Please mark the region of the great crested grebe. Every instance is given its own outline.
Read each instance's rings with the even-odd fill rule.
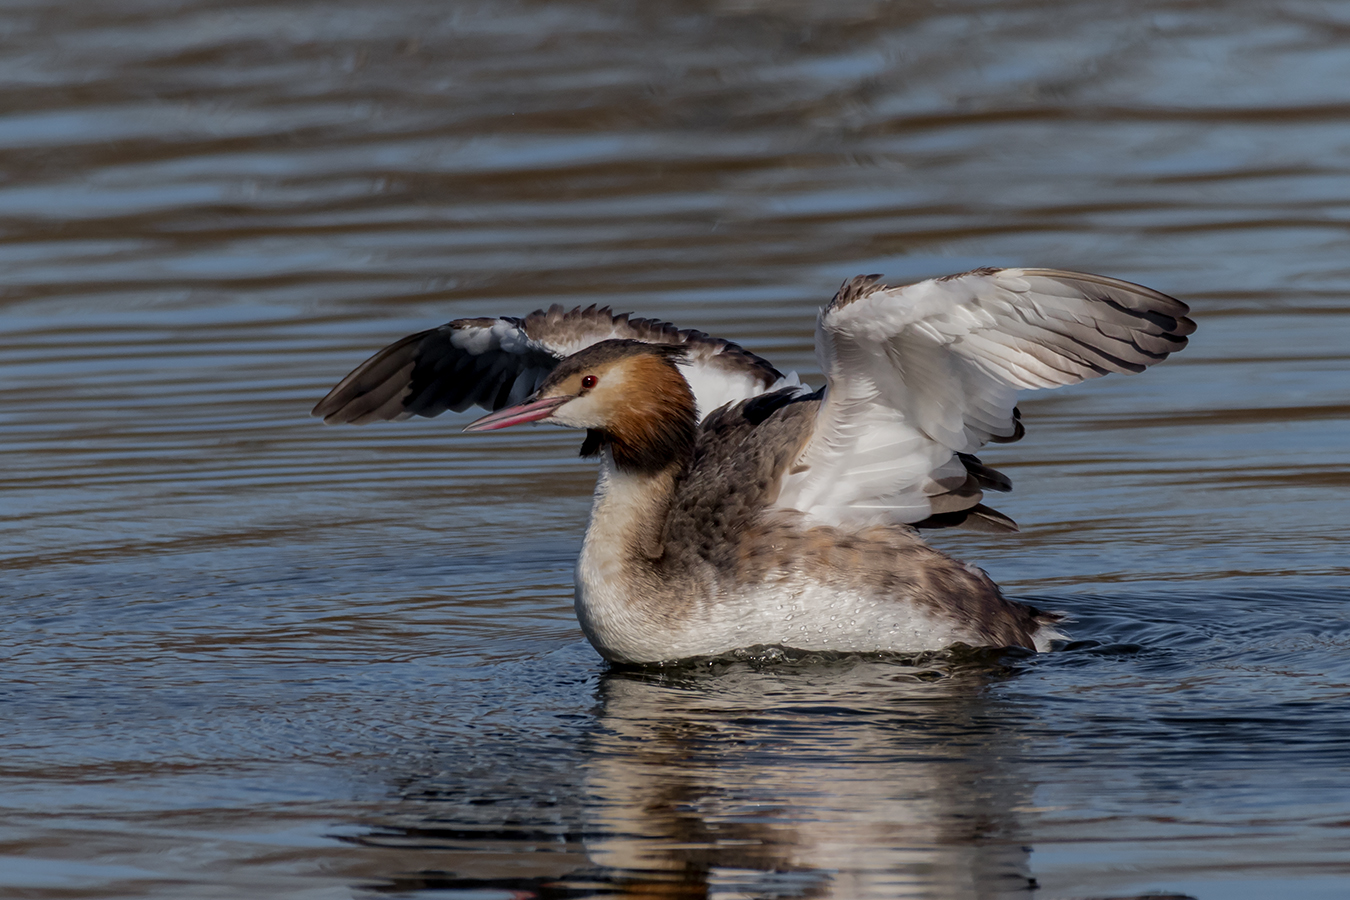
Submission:
[[[1046,269],[988,268],[895,288],[865,275],[846,282],[817,318],[816,351],[827,384],[814,392],[738,345],[695,331],[595,308],[539,311],[524,318],[464,318],[394,342],[350,373],[312,411],[327,422],[362,424],[480,406],[494,411],[464,429],[477,432],[539,421],[586,430],[581,454],[601,460],[594,503],[576,573],[575,612],[588,639],[609,661],[637,663],[663,662],[759,646],[846,652],[939,650],[955,644],[1045,650],[1059,616],[1005,598],[986,573],[924,544],[916,528],[953,526],[983,531],[1016,531],[1013,520],[982,504],[984,490],[1008,491],[1010,480],[972,455],[988,442],[1012,442],[1024,436],[1015,392],[1071,384],[1108,373],[1135,373],[1183,348],[1195,327],[1185,303],[1148,288],[1101,276]]]

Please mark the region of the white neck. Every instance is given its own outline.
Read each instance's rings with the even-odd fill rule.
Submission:
[[[646,631],[641,624],[653,607],[653,583],[644,577],[646,560],[660,552],[660,536],[672,483],[669,476],[638,476],[617,469],[608,447],[603,451],[591,516],[576,571],[576,612],[584,632],[594,645],[602,648],[624,646]]]

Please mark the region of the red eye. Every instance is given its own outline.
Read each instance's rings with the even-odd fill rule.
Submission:
[[[595,387],[598,382],[598,378],[593,375],[587,375],[582,378],[581,383],[583,390],[589,390]]]

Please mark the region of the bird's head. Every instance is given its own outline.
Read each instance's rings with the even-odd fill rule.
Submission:
[[[494,430],[534,421],[588,430],[588,438],[582,454],[589,455],[609,446],[619,467],[641,470],[662,469],[691,455],[697,410],[691,389],[677,367],[684,354],[679,345],[662,345],[630,340],[607,340],[583,349],[562,361],[532,396],[520,404],[487,415],[466,427],[464,431],[475,432]]]

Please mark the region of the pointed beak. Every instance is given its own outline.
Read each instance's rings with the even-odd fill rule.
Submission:
[[[464,432],[480,432],[501,429],[524,423],[545,419],[553,413],[558,407],[575,398],[571,396],[560,396],[532,400],[494,412],[475,421],[464,428]]]

